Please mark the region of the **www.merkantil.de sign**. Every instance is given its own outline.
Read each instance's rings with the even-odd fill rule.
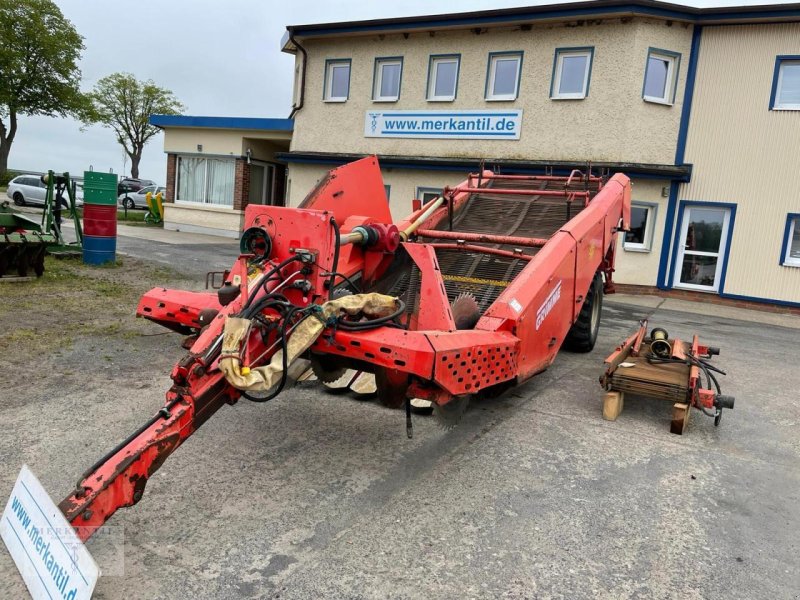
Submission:
[[[464,110],[450,111],[434,110],[407,111],[398,110],[394,111],[366,111],[364,137],[425,138],[456,139],[481,139],[514,140],[520,139],[522,116],[522,110]]]

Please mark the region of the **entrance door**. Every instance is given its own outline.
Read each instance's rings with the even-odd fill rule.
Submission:
[[[250,166],[250,175],[249,204],[253,204],[268,205],[273,203],[274,193],[274,169],[273,165],[253,161]]]
[[[726,248],[730,218],[730,209],[698,205],[689,205],[684,208],[673,283],[675,287],[696,290],[718,292]]]

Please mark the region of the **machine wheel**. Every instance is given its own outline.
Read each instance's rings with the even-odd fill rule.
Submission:
[[[124,198],[123,203],[124,208],[126,208],[130,210],[135,209],[135,204],[134,202],[131,198],[128,197]]]
[[[20,206],[25,206],[25,202],[24,197],[20,192],[16,192],[13,196],[13,200],[15,205]]]
[[[602,307],[603,289],[602,275],[597,273],[592,283],[577,319],[570,329],[564,342],[564,348],[571,351],[584,353],[589,352],[594,348],[597,338]]]

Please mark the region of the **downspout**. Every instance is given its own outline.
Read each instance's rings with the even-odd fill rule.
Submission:
[[[293,31],[290,30],[289,39],[301,53],[303,57],[300,85],[299,97],[299,101],[293,108],[288,119],[292,119],[299,110],[303,108],[304,103],[307,57],[307,50],[295,39]]]

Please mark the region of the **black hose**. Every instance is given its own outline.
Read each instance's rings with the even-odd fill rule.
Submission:
[[[334,217],[330,217],[330,221],[335,233],[335,242],[333,262],[330,271],[330,275],[328,287],[328,299],[333,300],[335,278],[337,274],[341,240],[339,227]]]
[[[250,306],[259,290],[263,288],[266,284],[276,273],[280,273],[280,270],[292,262],[301,260],[298,255],[293,255],[272,268],[264,277],[253,291],[245,304],[242,308],[242,313]]]
[[[336,272],[332,272],[328,274],[336,277],[340,277],[345,281],[353,288],[355,293],[361,293],[360,287],[353,282],[351,278],[347,276],[342,273]]]

